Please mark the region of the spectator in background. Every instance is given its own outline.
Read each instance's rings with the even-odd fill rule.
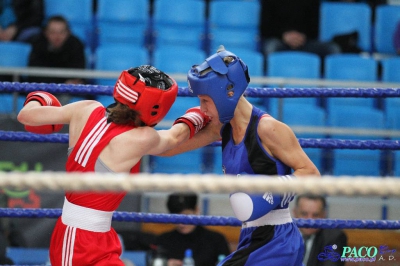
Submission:
[[[15,41],[30,42],[32,41],[32,37],[40,33],[41,28],[44,17],[44,5],[43,0],[2,0],[0,3],[1,23],[0,32],[0,41]]]
[[[85,69],[85,56],[83,43],[75,36],[71,32],[68,23],[64,17],[60,16],[54,16],[49,18],[47,23],[43,32],[33,43],[28,65],[32,67],[45,67],[60,68]],[[78,84],[84,83],[84,80],[77,78],[42,77],[30,77],[29,82],[59,83]]]
[[[318,259],[318,254],[326,252],[335,252],[341,255],[344,246],[347,246],[347,238],[344,232],[339,229],[326,229],[304,228],[300,228],[305,244],[305,253],[303,261],[305,266],[343,266],[345,263],[339,260],[337,261],[328,260],[322,261]],[[308,194],[302,194],[297,196],[294,209],[294,217],[305,219],[322,219],[326,218],[326,200],[323,196]],[[335,244],[337,248],[333,248]]]
[[[184,224],[177,224],[175,230],[161,234],[156,241],[156,245],[164,251],[166,256],[168,259],[168,266],[181,266],[184,255],[186,249],[191,249],[193,252],[193,257],[195,261],[195,265],[208,265],[212,266],[217,264],[219,255],[228,255],[230,252],[227,241],[223,235],[200,226]],[[198,215],[199,211],[197,203],[198,199],[198,195],[191,193],[174,193],[168,196],[167,205],[168,211],[173,214]]]
[[[334,53],[341,53],[340,49],[337,44],[330,42],[322,42],[318,40],[319,28],[319,16],[320,0],[261,0],[260,29],[260,35],[262,42],[263,52],[267,57],[269,53],[280,51],[301,51],[315,53],[322,57]]]

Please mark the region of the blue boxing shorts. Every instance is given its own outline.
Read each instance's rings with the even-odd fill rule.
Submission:
[[[291,220],[289,209],[282,209],[274,210],[256,220],[248,222],[244,222],[240,234],[239,244],[237,250],[225,258],[218,266],[303,266],[302,262],[304,253],[304,246],[302,237],[298,228]]]

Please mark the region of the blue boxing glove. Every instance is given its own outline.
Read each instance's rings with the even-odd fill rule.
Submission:
[[[272,192],[267,192],[263,194],[249,194],[242,192],[237,192],[230,195],[230,202],[236,218],[243,222],[255,220],[265,215],[271,211],[277,208],[286,208],[290,201],[294,200],[295,193],[289,192],[282,194],[284,195],[274,194],[270,193]],[[291,180],[294,176],[287,175],[279,177],[283,181]]]

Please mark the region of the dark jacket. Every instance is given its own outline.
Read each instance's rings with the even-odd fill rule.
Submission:
[[[324,252],[325,247],[330,245],[331,246],[335,244],[337,246],[337,250],[333,250],[341,255],[343,251],[343,247],[347,245],[347,237],[343,231],[339,229],[323,229],[318,232],[315,237],[309,256],[306,266],[344,266],[346,262],[341,262],[340,259],[334,263],[332,260],[328,260],[322,261],[318,259],[318,255]]]
[[[82,42],[76,37],[72,35],[67,39],[62,47],[56,50],[50,49],[46,37],[42,34],[32,45],[32,50],[29,59],[29,66],[36,67],[68,68],[77,69],[85,69],[85,59],[84,46]],[[42,77],[30,77],[29,82],[59,83],[64,83],[68,78]]]

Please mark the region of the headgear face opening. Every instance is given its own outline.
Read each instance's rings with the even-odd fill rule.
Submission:
[[[250,80],[247,65],[238,57],[234,54],[225,50],[222,46],[223,50],[219,49],[217,53],[207,58],[202,64],[193,66],[188,73],[188,80],[189,92],[193,95],[208,95],[213,100],[219,115],[219,120],[223,123],[228,123],[233,118],[235,109],[239,100],[239,99],[246,89]]]
[[[115,84],[113,94],[114,98],[119,102],[126,105],[131,109],[140,112],[140,119],[148,126],[154,126],[163,119],[171,107],[177,97],[178,89],[177,82],[163,72],[150,65],[143,65],[138,67],[123,71]]]

